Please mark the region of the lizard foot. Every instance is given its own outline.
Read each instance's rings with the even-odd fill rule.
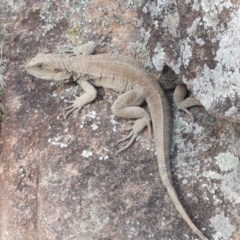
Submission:
[[[117,141],[117,145],[122,142],[128,140],[129,140],[127,144],[126,144],[121,148],[118,151],[117,149],[116,155],[121,152],[125,150],[130,146],[132,145],[132,144],[136,139],[138,135],[146,126],[148,127],[148,131],[149,139],[151,139],[151,127],[150,120],[145,118],[141,118],[141,119],[136,120],[133,126],[129,128],[125,129],[131,131],[128,135]]]
[[[67,103],[72,105],[69,106],[62,109],[66,111],[65,116],[64,114],[65,119],[74,111],[76,110],[77,111],[77,115],[78,114],[84,105],[80,99],[80,97],[78,97],[75,95],[74,94],[75,100],[68,101],[64,101]]]
[[[64,48],[64,52],[67,53],[69,53],[68,57],[70,57],[80,55],[91,55],[94,51],[96,47],[96,43],[92,41],[89,42],[77,47],[68,47]]]
[[[185,112],[188,116],[190,116],[192,122],[195,122],[195,119],[190,111],[186,108],[179,107],[179,109],[180,109]]]
[[[192,96],[185,98],[186,95],[188,90],[186,86],[187,85],[182,84],[178,84],[174,92],[174,97],[173,95],[174,101],[179,109],[184,111],[185,113],[191,117],[192,122],[194,122],[195,121],[193,116],[189,110],[186,108],[189,108],[195,106],[201,105],[201,103],[197,99]]]
[[[199,104],[201,107],[201,103],[198,100],[193,97],[189,97],[187,98],[178,105],[178,107],[179,109],[184,111],[187,115],[189,115],[193,123],[195,120],[192,114],[187,108],[194,106],[198,106]]]

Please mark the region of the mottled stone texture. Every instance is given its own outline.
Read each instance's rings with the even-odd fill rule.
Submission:
[[[148,21],[143,21],[143,26],[151,37],[150,43],[154,41],[155,46],[154,51],[153,63],[156,68],[160,70],[162,66],[161,59],[172,68],[176,73],[180,75],[183,81],[204,106],[208,112],[218,117],[237,122],[240,118],[240,73],[239,69],[240,61],[240,39],[239,35],[240,29],[239,19],[240,19],[239,1],[224,0],[222,1],[195,0],[189,1],[177,1],[173,0],[167,1],[157,1],[148,1],[143,7],[141,11],[144,13],[145,19],[151,19],[152,26]]]
[[[1,138],[3,150],[0,161],[0,240],[72,240],[113,239],[162,240],[177,239],[182,240],[197,239],[177,213],[160,181],[154,147],[147,141],[147,132],[143,132],[131,148],[117,156],[115,142],[122,136],[121,127],[127,125],[127,121],[113,117],[110,108],[117,96],[112,90],[99,89],[97,100],[82,110],[79,116],[70,116],[66,121],[62,107],[66,106],[65,99],[71,99],[73,94],[83,93],[75,84],[58,85],[32,78],[24,70],[25,63],[38,52],[57,51],[63,46],[71,46],[92,40],[98,42],[97,53],[110,52],[131,55],[145,66],[147,70],[158,76],[163,67],[166,86],[173,80],[186,82],[188,87],[206,108],[198,107],[191,110],[196,119],[194,123],[183,113],[178,111],[172,101],[172,92],[168,93],[174,114],[173,136],[171,154],[174,185],[186,210],[200,229],[211,239],[240,240],[240,175],[239,158],[240,154],[239,125],[225,120],[239,121],[239,36],[239,1],[213,1],[187,0],[183,1],[89,0],[62,1],[19,1],[15,2],[10,1],[0,4],[1,24],[2,30],[7,29],[8,35],[5,40],[4,54],[8,62],[5,91],[6,109]],[[226,119],[221,122],[216,116]],[[179,76],[174,75],[171,69]]]

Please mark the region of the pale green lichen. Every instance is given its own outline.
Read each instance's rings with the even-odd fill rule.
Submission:
[[[228,152],[224,153],[220,153],[217,157],[214,158],[217,160],[216,162],[221,170],[222,172],[236,169],[239,165],[239,159],[232,154]]]
[[[161,24],[164,28],[168,30],[168,31],[172,36],[177,37],[178,33],[179,20],[179,16],[177,6],[177,4],[175,0],[167,0],[162,1],[149,1],[143,8],[143,12],[146,13],[150,13],[152,19],[155,19],[160,16],[163,19]],[[168,12],[168,14],[163,14],[164,12]]]
[[[90,119],[96,119],[97,117],[97,113],[94,111],[89,111],[88,113],[83,116],[82,117],[83,120]]]
[[[210,219],[211,223],[213,226],[216,232],[214,235],[214,239],[217,240],[224,239],[222,240],[227,240],[231,239],[231,237],[235,230],[235,226],[231,224],[231,223],[228,217],[226,217],[224,213],[221,213],[216,215]]]
[[[196,122],[188,122],[179,116],[174,119],[173,126],[173,131],[171,149],[171,153],[176,153],[176,146],[178,148],[176,162],[173,164],[179,169],[184,169],[184,175],[179,172],[178,175],[179,179],[186,178],[193,178],[199,179],[200,169],[200,162],[204,160],[204,162],[212,161],[209,159],[199,159],[199,153],[204,152],[211,148],[211,145],[206,143],[205,138],[206,140],[206,135],[204,132],[204,128]],[[192,139],[198,139],[197,141],[206,144],[198,144],[195,142],[189,141],[185,141],[187,140],[181,136],[189,133],[192,137]]]
[[[54,28],[62,19],[67,17],[67,16],[66,12],[62,12],[61,14],[54,14],[53,10],[52,12],[51,10],[52,4],[53,6],[53,1],[46,1],[40,11],[39,18],[40,16],[40,20],[44,22],[44,25],[42,26],[44,31],[43,30],[43,35],[44,37],[46,33]]]
[[[107,155],[99,157],[100,162],[101,161],[110,159],[109,158],[109,157],[110,156]]]
[[[78,45],[82,44],[82,38],[80,33],[81,31],[80,26],[72,26],[74,27],[70,27],[68,31],[68,35],[70,38],[71,39],[77,44],[80,44]]]
[[[209,171],[205,171],[203,174],[203,176],[207,178],[208,179],[220,179],[221,180],[222,179],[222,175],[214,171],[210,171],[212,170]]]
[[[240,191],[239,178],[240,178],[239,165],[238,168],[231,172],[223,175],[221,186],[221,190],[223,193],[225,198],[231,201],[232,202],[236,202],[234,203],[239,204],[240,202],[240,194],[239,196]]]
[[[208,109],[214,109],[216,104],[220,105],[225,104],[227,98],[232,104],[228,104],[229,109],[226,108],[224,115],[228,118],[239,118],[239,112],[231,108],[236,100],[240,85],[239,80],[240,74],[238,69],[240,56],[239,46],[240,42],[239,35],[240,28],[239,24],[239,17],[240,11],[236,9],[232,14],[230,8],[233,6],[230,0],[226,0],[224,1],[201,1],[201,6],[204,12],[203,21],[198,23],[201,24],[203,28],[207,29],[211,28],[211,32],[215,33],[209,40],[218,47],[218,50],[211,53],[215,55],[214,61],[217,65],[213,68],[205,64],[202,67],[198,77],[193,80],[193,91],[204,106]],[[223,11],[229,11],[230,18],[227,22],[227,29],[226,26],[226,22],[220,22],[219,14]]]
[[[153,57],[152,58],[152,62],[154,66],[158,71],[162,71],[163,68],[165,64],[164,58],[165,60],[165,53],[159,42],[158,41],[157,45],[154,50],[155,53]]]
[[[89,158],[89,157],[93,156],[93,154],[91,150],[83,150],[82,154],[80,155],[85,158]]]
[[[199,24],[201,20],[201,19],[202,18],[198,17],[193,21],[192,26],[187,29],[187,32],[189,36],[194,36],[196,34]]]
[[[182,74],[183,83],[191,83],[191,89],[196,97],[200,100],[204,107],[212,112],[223,117],[235,119],[239,119],[240,114],[236,109],[232,108],[236,103],[239,97],[238,95],[240,84],[238,80],[240,76],[239,68],[240,54],[239,48],[240,40],[239,35],[240,27],[239,22],[240,10],[233,4],[231,0],[225,0],[209,1],[205,0],[199,1],[195,0],[190,2],[189,0],[184,2],[190,6],[196,12],[196,16],[189,28],[186,29],[187,37],[180,38],[179,41],[180,50],[178,59],[174,59],[171,68],[178,74]],[[159,1],[149,1],[144,5],[142,10],[144,14],[149,14],[151,18],[151,25],[157,32],[160,27],[177,39],[178,38],[179,24],[179,11],[176,1]],[[203,52],[202,64],[195,68],[196,77],[193,79],[189,79],[189,76],[184,76],[182,69],[183,66],[188,69],[190,62],[198,58]],[[229,109],[225,108],[220,108],[221,105],[228,106]],[[154,57],[153,65],[156,69],[156,62]],[[212,64],[209,64],[209,58],[212,58]],[[200,51],[196,52],[199,48],[205,51]],[[226,21],[221,17],[226,16]],[[202,32],[208,34],[198,34]],[[197,12],[201,12],[201,16]],[[161,69],[158,66],[157,70]]]
[[[112,116],[111,114],[110,119],[111,117],[110,122],[113,126],[113,132],[117,132],[117,126],[118,122],[115,120],[115,116],[113,114]]]
[[[232,106],[232,107],[228,109],[229,110],[225,112],[225,116],[230,117],[238,113],[238,108],[234,106]]]
[[[58,6],[59,12],[58,10],[54,11],[52,9],[54,5],[54,1],[49,0],[44,3],[42,8],[41,8],[39,16],[40,20],[44,22],[44,25],[42,26],[43,30],[43,36],[49,31],[56,27],[61,21],[62,20],[71,16],[71,23],[74,29],[75,26],[79,26],[79,22],[75,22],[74,14],[79,14],[85,11],[83,11],[91,0],[85,0],[77,1],[79,0],[70,1],[66,1],[65,4]],[[58,13],[62,12],[61,13],[61,14]]]
[[[240,203],[240,195],[239,197],[240,188],[238,179],[240,178],[240,174],[239,167],[240,165],[239,160],[240,159],[229,152],[224,152],[226,153],[221,153],[217,156],[215,157],[216,163],[220,169],[222,173],[219,173],[215,171],[207,171],[203,173],[203,176],[209,179],[216,179],[221,181],[220,186],[221,191],[224,195],[224,198],[229,199],[231,202]],[[218,204],[218,200],[217,198],[213,198],[216,205]]]
[[[98,129],[98,125],[102,124],[101,123],[100,118],[98,117],[96,112],[94,111],[89,111],[89,112],[81,117],[81,121],[82,119],[81,123],[80,128],[83,128],[86,122],[92,122],[93,120],[95,121],[91,124],[91,128],[94,130],[97,130]],[[89,106],[84,107],[86,108]]]
[[[146,67],[152,66],[151,65],[151,60],[149,54],[149,53],[147,50],[147,46],[149,41],[150,35],[150,30],[147,30],[147,31],[142,27],[139,28],[137,36],[136,41],[134,41],[130,42],[128,48],[131,49],[135,49],[136,53],[142,55],[141,63]]]
[[[55,136],[57,137],[50,138],[48,139],[48,143],[50,143],[52,145],[59,146],[60,148],[64,148],[68,147],[68,144],[61,142],[62,138],[61,136]],[[71,135],[70,138],[72,138]]]
[[[140,8],[144,2],[144,0],[128,0],[127,2],[126,0],[125,7],[126,8],[128,8],[136,10],[139,6]]]
[[[93,123],[91,126],[91,127],[93,130],[97,130],[98,128],[98,127],[97,123]]]
[[[211,1],[207,0],[203,0],[201,1],[200,2],[201,6],[205,14],[204,14],[203,18],[204,24],[206,28],[209,27],[215,31],[218,28],[219,22],[218,14],[222,12],[224,9],[228,9],[234,5],[231,2],[231,0],[219,0]]]

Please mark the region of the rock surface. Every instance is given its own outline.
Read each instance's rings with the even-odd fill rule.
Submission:
[[[238,240],[240,236],[240,177],[239,158],[240,154],[239,125],[214,118],[228,119],[234,122],[239,120],[238,81],[238,54],[239,48],[237,32],[239,11],[237,1],[180,1],[147,1],[121,0],[43,1],[37,4],[31,0],[5,3],[0,6],[3,29],[8,22],[9,41],[5,48],[5,55],[8,61],[5,92],[6,109],[1,138],[3,142],[0,164],[0,239],[4,240],[33,239],[46,240],[136,239],[140,240],[197,239],[176,211],[160,181],[154,147],[148,143],[147,132],[143,132],[133,146],[119,156],[115,156],[115,143],[122,136],[121,127],[127,125],[127,121],[113,117],[110,108],[117,96],[114,91],[99,88],[97,100],[83,109],[78,117],[72,116],[65,120],[63,109],[65,99],[70,99],[73,94],[81,94],[82,90],[75,85],[58,85],[32,78],[24,70],[25,63],[39,52],[59,51],[61,46],[71,46],[92,40],[99,43],[96,53],[107,52],[120,53],[133,56],[145,66],[147,70],[158,76],[163,67],[165,73],[172,69],[178,74],[178,79],[172,74],[163,77],[170,76],[177,81],[184,81],[209,112],[202,107],[197,107],[191,110],[196,119],[194,123],[183,113],[178,111],[172,103],[174,127],[171,154],[174,185],[185,208],[196,224],[210,239]],[[167,94],[172,102],[172,91]]]
[[[209,113],[223,119],[239,122],[240,116],[240,80],[240,73],[239,69],[240,61],[240,39],[239,35],[240,27],[239,21],[240,15],[239,2],[230,0],[216,1],[195,0],[193,1],[180,1],[171,0],[169,1],[148,1],[141,9],[145,20],[148,19],[151,21],[143,21],[143,29],[150,37],[149,42],[154,46],[152,61],[157,70],[161,70],[162,66],[161,60],[165,61],[175,72],[181,76],[182,80],[199,100]]]

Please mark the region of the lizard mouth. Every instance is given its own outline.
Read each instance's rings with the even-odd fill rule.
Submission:
[[[70,79],[63,79],[59,80],[61,79],[55,80],[57,79],[52,79],[52,81],[57,82],[62,84],[66,84],[68,83],[75,82]]]
[[[60,82],[64,83],[67,83],[74,82],[74,79],[71,75],[70,77],[65,78]]]
[[[67,83],[74,82],[73,78],[71,77],[67,77],[69,78],[63,78],[58,80],[54,79],[53,80],[53,81],[57,81],[63,83]]]

